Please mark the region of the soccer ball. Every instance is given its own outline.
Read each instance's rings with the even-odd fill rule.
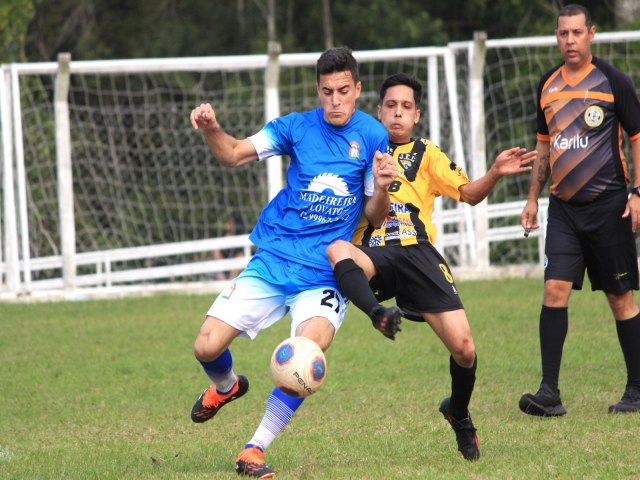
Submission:
[[[275,349],[272,355],[270,365],[273,382],[280,391],[292,397],[302,398],[311,395],[319,389],[326,375],[326,361],[323,351],[315,342],[305,337],[299,336],[289,338],[281,342]]]

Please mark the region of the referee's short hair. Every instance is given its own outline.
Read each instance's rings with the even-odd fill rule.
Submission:
[[[558,21],[561,16],[573,16],[581,14],[584,14],[585,18],[585,23],[587,28],[591,28],[592,24],[591,16],[589,10],[585,7],[581,5],[577,4],[570,4],[565,6],[559,11],[558,16]]]

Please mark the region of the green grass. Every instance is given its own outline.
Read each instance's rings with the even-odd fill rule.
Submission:
[[[574,292],[570,307],[570,324],[561,377],[562,396],[569,415],[554,420],[525,416],[516,405],[522,392],[536,389],[540,375],[537,328],[542,289],[542,280],[512,280],[496,282],[463,282],[458,285],[472,325],[479,356],[478,380],[471,407],[483,454],[479,463],[465,462],[457,451],[453,433],[436,408],[449,391],[448,353],[426,325],[407,321],[394,343],[373,330],[368,319],[351,306],[344,325],[327,354],[328,375],[321,390],[307,400],[285,431],[270,447],[266,458],[281,479],[308,479],[501,478],[638,478],[638,438],[640,415],[608,415],[607,406],[620,398],[626,377],[612,318],[602,293]],[[192,354],[192,342],[212,299],[208,296],[166,295],[151,297],[64,303],[0,304],[0,479],[235,479],[234,458],[258,426],[271,386],[268,369],[271,351],[288,333],[288,318],[262,333],[254,342],[239,338],[232,346],[236,370],[249,376],[252,388],[243,399],[224,409],[213,421],[198,426],[188,418],[192,403],[208,382]]]

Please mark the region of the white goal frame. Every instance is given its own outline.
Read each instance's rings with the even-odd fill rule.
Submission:
[[[182,280],[193,275],[233,270],[244,267],[251,257],[252,247],[246,235],[161,244],[76,252],[72,173],[73,154],[70,143],[67,86],[72,75],[126,72],[186,72],[260,70],[266,72],[264,121],[279,116],[278,70],[299,65],[313,66],[321,52],[298,54],[279,54],[277,48],[271,47],[268,55],[89,61],[74,61],[62,54],[57,62],[3,64],[0,68],[0,118],[2,149],[2,206],[0,213],[0,299],[52,297],[71,298],[87,295],[109,295],[127,291],[144,292],[160,289],[193,288],[196,283]],[[484,103],[484,59],[488,50],[507,47],[555,45],[555,36],[491,40],[479,32],[470,42],[456,42],[443,47],[424,47],[353,52],[360,64],[409,58],[425,63],[428,74],[426,78],[429,137],[438,145],[445,135],[450,139],[449,156],[474,178],[482,177],[487,167]],[[20,97],[20,77],[52,74],[56,77],[55,111],[58,188],[58,205],[51,205],[51,213],[58,216],[61,235],[60,255],[32,258],[29,246],[28,206]],[[490,227],[491,219],[519,216],[525,201],[520,200],[494,204],[485,201],[471,209],[467,204],[447,208],[438,200],[434,213],[434,220],[440,233],[436,247],[444,252],[453,247],[457,253],[456,274],[479,278],[499,274],[506,270],[511,274],[540,274],[543,256],[544,228],[530,236],[537,241],[538,263],[503,269],[490,265],[489,243],[522,239],[522,230],[515,221],[510,226]],[[114,263],[223,249],[241,248],[244,253],[241,258],[202,261],[182,264],[113,270]],[[275,158],[267,170],[270,199],[281,187],[283,181],[281,159]],[[640,41],[640,32],[597,33],[596,42]],[[32,280],[33,272],[44,270],[55,272],[45,280]],[[541,225],[546,225],[546,199],[541,199],[539,218]],[[94,265],[93,273],[77,275],[78,266]],[[449,118],[448,126],[443,126],[441,120],[443,113]],[[209,287],[220,288],[220,282],[209,282]],[[448,98],[442,99],[443,80]],[[459,74],[461,68],[468,73],[462,79]]]

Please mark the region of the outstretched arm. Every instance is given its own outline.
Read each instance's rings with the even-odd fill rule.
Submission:
[[[373,169],[374,181],[374,191],[372,197],[365,197],[365,202],[364,213],[370,224],[377,227],[383,224],[390,209],[390,201],[388,191],[390,185],[398,174],[398,171],[396,163],[391,155],[377,151],[374,157]]]
[[[537,151],[528,151],[524,148],[516,147],[504,151],[500,153],[487,173],[481,178],[460,187],[460,200],[471,205],[475,205],[484,200],[503,176],[512,175],[526,171],[530,171],[533,167],[527,165],[536,158]]]
[[[207,103],[199,106],[193,109],[190,116],[190,120],[192,125],[195,130],[202,130],[205,140],[211,151],[222,166],[232,168],[257,160],[258,156],[254,146],[249,139],[239,140],[226,133],[217,121],[215,113],[211,105]]]

